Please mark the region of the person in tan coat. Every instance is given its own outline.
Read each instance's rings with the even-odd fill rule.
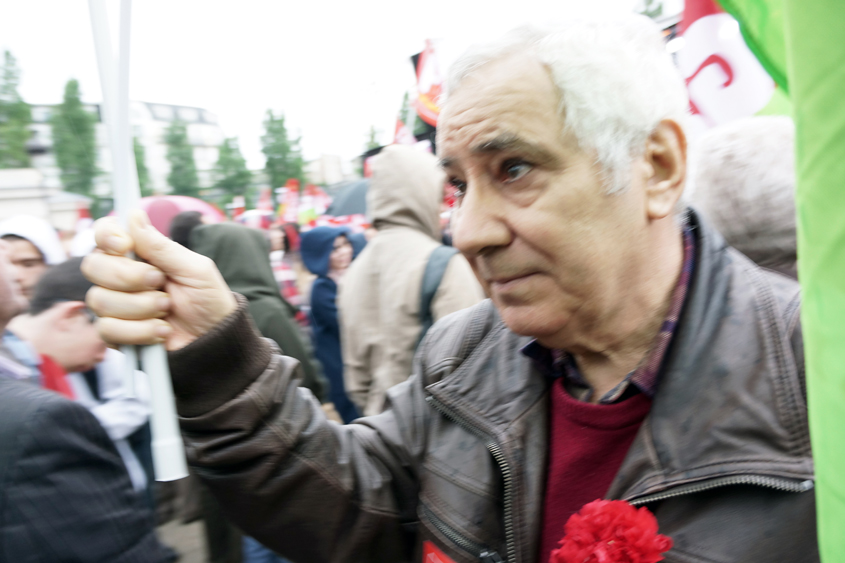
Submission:
[[[368,210],[378,233],[351,265],[341,284],[338,298],[344,366],[344,379],[348,395],[365,416],[381,413],[387,389],[407,379],[412,371],[412,359],[423,328],[420,314],[422,282],[431,255],[441,244],[440,212],[445,177],[433,155],[404,146],[394,145],[385,148],[374,160],[371,182],[367,196]],[[473,305],[484,299],[484,294],[465,258],[458,253],[450,258],[431,302],[430,311],[433,321]]]

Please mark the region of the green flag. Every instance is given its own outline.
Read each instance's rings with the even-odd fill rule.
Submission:
[[[803,292],[802,321],[806,358],[810,429],[816,472],[816,492],[819,545],[823,563],[845,562],[845,415],[845,97],[845,41],[841,38],[845,24],[845,0],[720,0],[724,8],[739,20],[748,44],[774,79],[790,93],[796,125],[798,242],[798,270]]]
[[[778,85],[788,91],[788,82],[786,68],[786,53],[784,15],[784,0],[717,0],[724,10],[729,13],[740,22],[742,34],[749,48]]]

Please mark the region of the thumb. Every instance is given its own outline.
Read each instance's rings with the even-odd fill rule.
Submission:
[[[191,278],[196,278],[204,275],[205,260],[199,255],[166,237],[152,225],[145,211],[135,209],[131,212],[128,221],[129,233],[134,241],[136,255],[161,270],[170,278],[184,277]]]

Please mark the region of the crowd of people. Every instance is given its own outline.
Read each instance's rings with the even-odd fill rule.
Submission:
[[[96,223],[97,250],[69,260],[53,228],[34,217],[15,217],[0,223],[0,484],[0,561],[165,562],[180,556],[158,540],[150,428],[150,392],[142,371],[132,391],[123,384],[124,357],[111,344],[166,344],[192,475],[181,496],[195,496],[206,531],[210,562],[554,562],[567,520],[596,498],[620,499],[649,510],[674,545],[666,560],[735,562],[818,561],[796,267],[794,125],[788,117],[753,117],[714,129],[689,147],[683,123],[689,104],[684,85],[654,28],[639,20],[583,25],[547,32],[524,30],[466,53],[450,70],[447,99],[437,127],[437,156],[406,146],[387,146],[372,160],[366,235],[341,227],[277,224],[264,231],[233,223],[205,224],[199,212],[181,213],[171,223],[169,240],[137,213],[125,230],[109,219]],[[442,202],[456,192],[448,238],[441,223]],[[142,261],[124,258],[133,249]]]

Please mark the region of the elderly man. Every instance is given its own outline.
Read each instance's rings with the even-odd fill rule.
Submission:
[[[693,213],[678,212],[686,174],[685,91],[654,27],[639,19],[618,23],[584,24],[542,35],[524,31],[464,56],[451,72],[449,97],[439,123],[438,150],[448,177],[461,193],[453,237],[492,299],[437,322],[419,348],[412,378],[390,390],[386,412],[343,427],[325,421],[315,401],[296,389],[296,363],[275,353],[254,335],[242,300],[229,294],[209,263],[160,237],[139,213],[126,233],[109,223],[99,225],[100,253],[87,258],[85,272],[101,286],[90,291],[88,301],[101,316],[102,334],[116,342],[167,342],[177,400],[194,465],[243,528],[282,554],[299,561],[408,561],[546,563],[568,516],[598,497],[621,499],[650,508],[675,544],[666,561],[732,562],[816,561],[813,477],[801,367],[793,358],[802,345],[798,328],[798,288],[794,282],[762,270],[734,250]],[[148,264],[117,256],[133,248]],[[158,305],[163,290],[171,295],[171,306]]]

